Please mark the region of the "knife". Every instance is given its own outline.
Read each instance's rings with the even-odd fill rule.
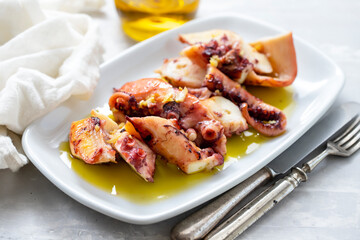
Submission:
[[[291,168],[298,166],[305,162],[319,150],[325,146],[327,140],[333,136],[336,132],[353,118],[359,112],[360,104],[351,102],[352,103],[346,103],[334,108],[327,114],[298,140],[274,160],[265,167],[260,170],[246,180],[225,193],[212,202],[175,225],[171,233],[172,239],[199,239],[204,237],[222,218],[243,199],[258,187],[276,178],[280,178],[290,171]],[[302,156],[307,156],[304,160]]]

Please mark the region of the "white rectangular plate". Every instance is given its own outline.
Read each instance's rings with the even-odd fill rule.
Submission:
[[[293,85],[296,107],[288,119],[288,125],[286,133],[263,144],[255,151],[241,160],[233,163],[227,168],[203,182],[167,199],[147,204],[140,204],[131,202],[118,196],[114,196],[88,183],[80,177],[59,158],[59,144],[67,139],[71,123],[88,115],[91,109],[100,106],[107,102],[112,93],[112,88],[121,86],[126,82],[145,77],[153,77],[157,76],[153,71],[161,65],[164,58],[177,56],[184,46],[177,41],[178,33],[184,33],[202,31],[216,28],[231,30],[239,34],[248,42],[264,37],[280,34],[286,31],[263,22],[238,15],[228,15],[194,20],[176,29],[155,36],[128,49],[119,56],[101,66],[101,79],[91,99],[87,101],[83,101],[73,98],[69,100],[47,115],[31,124],[26,130],[23,136],[23,146],[27,155],[33,163],[47,178],[68,195],[85,205],[93,209],[120,220],[138,224],[148,224],[156,222],[172,217],[192,208],[224,192],[247,178],[268,163],[287,148],[315,123],[327,110],[331,106],[342,87],[344,82],[343,72],[326,56],[304,41],[294,36],[298,65],[298,75]]]

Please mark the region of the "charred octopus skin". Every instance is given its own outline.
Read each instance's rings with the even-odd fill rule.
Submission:
[[[110,138],[107,142],[117,151],[125,162],[141,177],[148,182],[153,182],[153,179],[155,171],[155,164],[156,154],[145,144],[141,141],[141,137],[135,132],[134,132],[129,124],[126,125],[120,129],[119,125],[107,116],[96,111],[92,110],[91,113],[92,117],[96,117],[100,119],[103,123],[103,128],[108,134]]]
[[[233,45],[215,40],[211,40],[207,43],[199,43],[188,47],[183,50],[182,54],[191,60],[195,64],[204,69],[206,69],[206,66],[209,62],[219,69],[224,73],[233,79],[242,83],[253,68],[253,64],[246,58],[241,55],[241,50],[236,43],[233,47]]]
[[[180,90],[172,87],[172,85],[162,79],[152,78],[145,78],[126,83],[111,96],[109,100],[109,105],[114,114],[115,119],[118,121],[125,122],[125,116],[141,117],[151,115],[161,116],[167,118],[180,118],[180,102],[184,102],[185,97],[189,98],[186,93],[186,89]],[[183,110],[186,111],[185,107],[187,107],[186,103],[182,104]]]
[[[194,42],[195,36],[190,36],[184,37],[181,39],[188,38],[192,39],[194,40],[185,42],[192,44],[181,52],[181,54],[187,57],[195,64],[206,70],[207,63],[210,63],[231,78],[241,83],[245,80],[248,74],[249,74],[259,62],[254,60],[251,63],[252,58],[247,57],[248,49],[252,47],[244,43],[241,38],[233,34],[230,36],[231,32],[226,31],[218,36],[207,39],[203,37],[197,36],[195,37],[202,40],[199,42]]]
[[[110,97],[109,104],[110,108],[113,112],[115,117],[118,121],[125,121],[126,116],[134,117],[157,116],[168,119],[176,119],[184,130],[195,129],[198,134],[197,139],[197,143],[202,146],[206,146],[213,147],[219,153],[226,155],[226,139],[222,125],[216,119],[215,121],[208,109],[200,102],[198,98],[188,92],[187,88],[181,89],[172,87],[172,85],[161,79],[153,78],[147,78],[127,83]],[[209,139],[210,131],[216,131],[216,138]],[[206,123],[206,129],[199,127]]]
[[[242,114],[248,123],[259,132],[267,136],[276,136],[282,134],[286,129],[286,116],[282,111],[272,106],[265,103],[248,92],[237,83],[230,79],[216,68],[209,65],[207,74],[205,79],[204,84],[210,91],[216,91],[220,92],[222,96],[237,104],[240,108]]]
[[[110,97],[109,102],[109,106],[113,113],[115,118],[119,122],[126,122],[125,116],[143,117],[149,115],[160,115],[163,111],[162,107],[168,102],[165,99],[166,94],[173,89],[171,85],[165,81],[160,79],[150,78],[144,78],[133,82],[129,82],[125,84],[119,89],[115,89],[115,93]]]
[[[154,182],[155,164],[156,154],[145,144],[140,140],[126,132],[124,128],[118,130],[112,134],[112,138],[111,141],[113,146],[121,156],[138,175],[148,182]]]

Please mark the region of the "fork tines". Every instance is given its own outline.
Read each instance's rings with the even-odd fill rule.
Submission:
[[[345,155],[350,155],[354,152],[360,148],[360,140],[359,142],[360,136],[360,117],[358,114],[355,118],[355,119],[351,125],[346,129],[346,131],[334,140],[332,142],[336,145],[339,151],[341,147],[341,150],[345,151],[348,153]]]

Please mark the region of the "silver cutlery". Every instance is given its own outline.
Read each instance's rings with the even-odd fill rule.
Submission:
[[[225,216],[233,208],[243,199],[261,185],[263,185],[276,177],[280,177],[299,163],[298,159],[302,159],[302,157],[313,151],[321,143],[325,143],[335,132],[349,122],[358,110],[360,105],[356,103],[346,103],[334,109],[329,113],[320,121],[284,152],[268,165],[257,172],[249,178],[236,186],[202,208],[180,222],[172,229],[171,235],[172,239],[198,239],[202,238],[214,228]]]
[[[302,182],[306,181],[308,178],[307,173],[309,173],[329,155],[334,155],[344,157],[350,156],[360,148],[360,118],[358,115],[348,128],[338,137],[333,140],[328,140],[326,149],[317,156],[304,164],[301,168],[297,167],[293,168],[290,174],[279,180],[272,186],[267,189],[224,222],[208,234],[205,239],[209,240],[214,239],[218,240],[227,239],[227,240],[236,238],[256,221],[290,193]]]

